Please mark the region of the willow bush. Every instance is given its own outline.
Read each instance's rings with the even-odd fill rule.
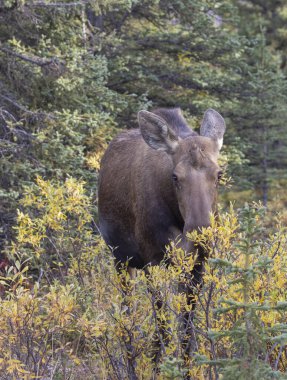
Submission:
[[[198,244],[206,245],[210,257],[207,261],[203,287],[196,292],[197,303],[194,320],[194,333],[189,368],[184,365],[182,347],[182,312],[189,310],[184,294],[178,292],[178,284],[194,264],[194,257],[188,256],[172,242],[167,253],[172,256],[174,265],[167,267],[163,265],[150,268],[148,278],[143,271],[138,271],[136,278],[129,280],[125,270],[120,277],[115,270],[112,255],[99,236],[93,232],[92,199],[85,193],[85,184],[70,178],[61,183],[45,180],[39,176],[36,183],[26,189],[18,215],[17,238],[7,253],[15,264],[7,267],[1,281],[2,301],[0,307],[1,323],[0,327],[1,379],[76,379],[83,375],[88,379],[121,379],[126,378],[147,379],[154,376],[158,379],[182,379],[188,371],[193,379],[257,379],[286,378],[286,283],[287,259],[284,255],[286,248],[286,229],[278,224],[275,233],[268,234],[264,224],[265,210],[258,204],[247,205],[238,211],[221,212],[219,217],[212,219],[211,227],[204,229],[202,234],[193,233],[189,236]],[[153,364],[154,335],[160,331],[159,319],[165,327],[168,339],[160,338],[161,357],[155,373]],[[155,294],[160,295],[164,305],[161,309],[157,309]]]

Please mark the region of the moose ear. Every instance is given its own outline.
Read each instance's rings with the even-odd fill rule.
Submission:
[[[225,122],[222,116],[216,111],[212,109],[208,109],[204,114],[200,129],[200,135],[203,136],[211,138],[217,142],[218,148],[220,150],[223,144],[223,137],[225,132],[226,126]]]
[[[142,136],[146,143],[152,148],[156,150],[160,150],[172,154],[176,149],[178,145],[178,137],[172,129],[168,125],[164,119],[157,115],[147,111],[143,110],[138,112],[138,120]]]

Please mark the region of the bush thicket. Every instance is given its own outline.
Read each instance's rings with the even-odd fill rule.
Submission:
[[[0,5],[0,293],[0,379],[8,379],[106,379],[138,378],[181,379],[189,372],[193,379],[286,379],[286,275],[287,271],[286,244],[286,170],[286,136],[285,127],[287,95],[286,78],[286,28],[287,8],[284,1],[167,0],[61,0],[1,0]],[[115,271],[112,255],[100,237],[97,228],[97,177],[101,156],[111,139],[120,129],[136,127],[136,111],[159,106],[180,106],[191,126],[197,130],[204,109],[211,107],[218,109],[226,118],[228,126],[222,163],[234,181],[232,192],[222,191],[224,200],[239,199],[240,209],[221,210],[220,215],[202,234],[193,233],[191,238],[207,248],[209,254],[202,289],[198,289],[192,341],[192,354],[187,368],[183,360],[182,345],[182,312],[188,308],[185,298],[178,290],[178,283],[193,266],[194,259],[171,244],[169,251],[175,265],[151,268],[149,278],[141,272],[124,288],[127,278],[120,278]],[[161,339],[162,357],[155,375],[152,357],[154,333],[160,332],[159,319],[166,325],[170,343]],[[154,294],[160,294],[165,307],[158,311]],[[261,199],[269,212],[259,204],[243,202]]]

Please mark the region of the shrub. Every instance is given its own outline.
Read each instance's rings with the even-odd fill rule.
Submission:
[[[263,227],[265,210],[259,205],[247,205],[236,213],[231,206],[230,211],[212,219],[211,226],[200,233],[192,232],[189,237],[198,244],[205,245],[210,254],[206,266],[203,287],[196,292],[197,306],[195,310],[191,357],[187,368],[183,360],[182,343],[182,313],[190,309],[183,294],[178,291],[178,285],[194,265],[194,257],[188,256],[174,244],[169,245],[168,255],[172,255],[174,265],[168,267],[164,264],[149,268],[149,276],[138,270],[137,277],[131,280],[124,269],[119,277],[114,267],[113,256],[99,236],[93,232],[92,202],[85,192],[84,184],[69,178],[63,184],[43,180],[40,176],[33,187],[27,188],[18,217],[17,238],[9,252],[15,264],[7,268],[0,281],[5,290],[0,308],[1,321],[0,348],[1,379],[46,379],[76,379],[84,374],[87,379],[144,379],[153,377],[154,368],[155,340],[157,339],[161,349],[161,357],[158,361],[158,379],[183,379],[188,370],[193,379],[258,379],[285,378],[286,362],[286,283],[287,261],[285,254],[286,242],[286,229],[278,225],[276,233],[269,234]],[[158,298],[164,306],[158,309]]]

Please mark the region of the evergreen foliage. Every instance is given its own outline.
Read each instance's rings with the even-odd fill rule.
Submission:
[[[136,114],[141,109],[180,106],[190,125],[197,130],[203,111],[210,107],[217,109],[225,116],[228,126],[222,164],[234,181],[232,198],[259,199],[271,209],[286,207],[286,149],[287,59],[286,30],[287,8],[284,0],[178,0],[174,1],[160,0],[0,0],[0,297],[0,380],[41,378],[62,379],[85,377],[89,380],[137,378],[182,379],[188,372],[193,379],[286,379],[287,362],[286,345],[286,212],[276,217],[257,205],[243,207],[238,213],[232,209],[220,215],[202,234],[194,233],[190,237],[210,250],[202,289],[198,289],[194,325],[193,350],[188,369],[183,361],[181,325],[182,311],[188,309],[184,295],[177,291],[178,282],[194,264],[194,259],[171,244],[169,253],[176,265],[167,269],[164,265],[152,268],[149,279],[142,272],[130,282],[133,293],[123,287],[128,275],[117,276],[111,255],[98,235],[96,199],[98,171],[102,154],[111,139],[120,129],[137,127]],[[155,375],[151,352],[154,333],[159,330],[155,297],[160,292],[164,305],[159,317],[167,327],[170,343],[162,340],[162,360]],[[278,204],[274,196],[282,185],[284,195]]]
[[[214,309],[215,315],[228,316],[232,313],[236,318],[229,330],[210,331],[209,336],[216,341],[223,338],[230,340],[230,349],[234,352],[234,356],[227,358],[209,361],[210,364],[218,365],[223,380],[236,379],[240,380],[249,379],[283,379],[287,377],[280,372],[272,370],[267,362],[268,352],[268,342],[282,344],[286,336],[287,325],[281,323],[269,325],[263,322],[265,313],[286,312],[287,302],[275,302],[267,286],[261,299],[253,295],[259,278],[269,278],[274,264],[273,260],[264,249],[264,244],[260,237],[263,231],[262,225],[257,222],[264,217],[265,209],[257,205],[250,207],[247,203],[240,213],[240,239],[234,245],[243,259],[239,261],[210,259],[211,264],[223,268],[223,275],[231,276],[227,284],[235,288],[239,298],[227,298],[223,295],[218,301],[218,306]]]
[[[249,1],[239,4],[239,14],[242,19],[240,26],[240,33],[244,33],[247,38],[245,58],[239,63],[244,80],[238,88],[239,109],[235,113],[234,118],[238,123],[237,130],[245,146],[244,150],[249,163],[245,168],[243,185],[255,188],[257,192],[257,197],[262,200],[265,207],[270,196],[270,187],[285,177],[286,155],[286,142],[283,121],[286,117],[286,99],[287,94],[286,83],[286,76],[282,70],[283,50],[276,50],[277,45],[273,43],[275,38],[280,16],[279,11],[281,2],[266,2]],[[278,23],[274,24],[276,19]]]

